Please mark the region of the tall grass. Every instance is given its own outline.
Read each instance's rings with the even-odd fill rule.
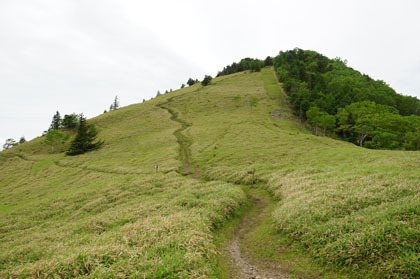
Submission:
[[[238,186],[222,182],[207,182],[183,177],[175,172],[181,164],[178,158],[178,145],[173,134],[179,124],[169,119],[170,114],[155,105],[156,101],[123,108],[100,116],[91,120],[98,128],[100,137],[106,141],[104,147],[96,151],[75,157],[67,157],[62,153],[50,154],[41,137],[0,154],[0,278],[206,278],[212,268],[217,250],[212,242],[213,230],[223,224],[246,198]],[[161,171],[156,175],[155,164],[161,165]]]
[[[320,262],[348,271],[356,278],[411,278],[420,277],[420,243],[419,210],[420,152],[386,151],[364,149],[348,143],[314,135],[305,130],[300,123],[290,112],[283,94],[274,77],[270,68],[266,68],[260,73],[240,73],[202,90],[200,94],[188,93],[179,97],[173,105],[184,118],[192,122],[189,132],[193,140],[192,155],[202,168],[209,179],[222,179],[235,183],[249,183],[251,178],[247,172],[255,168],[258,179],[267,182],[266,187],[279,201],[274,216],[278,232],[304,244],[310,254]],[[245,100],[251,94],[259,99],[258,107],[250,109]],[[274,111],[280,112],[280,117],[271,117],[270,113]]]
[[[233,183],[252,183],[252,176],[247,173],[255,168],[257,177],[278,201],[273,217],[278,233],[302,243],[313,257],[322,263],[349,271],[353,278],[415,278],[420,276],[419,251],[420,244],[419,211],[420,152],[367,150],[348,143],[311,135],[293,115],[269,67],[259,73],[244,72],[213,79],[212,85],[203,87],[199,84],[161,96],[145,103],[128,106],[88,120],[98,127],[99,137],[105,140],[105,145],[97,151],[74,157],[67,157],[60,153],[52,153],[41,137],[0,154],[0,277],[127,278],[208,278],[217,252],[213,243],[213,230],[222,225],[246,199],[242,189]],[[189,139],[191,160],[201,168],[205,181],[182,176],[175,172],[182,166],[174,132],[181,128],[181,124],[170,119],[171,115],[159,106],[164,105],[190,125],[181,133]],[[250,97],[259,99],[256,108],[249,105]],[[161,165],[161,172],[155,174],[154,165]],[[56,150],[64,150],[67,142]]]

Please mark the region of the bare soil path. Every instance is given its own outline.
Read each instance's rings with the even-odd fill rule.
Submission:
[[[255,257],[252,251],[264,249],[266,247],[259,247],[250,243],[249,239],[254,236],[263,222],[267,223],[267,218],[270,218],[273,208],[273,202],[265,190],[248,191],[250,186],[242,185],[248,196],[249,202],[249,207],[244,213],[240,221],[235,227],[233,236],[225,243],[222,249],[227,256],[229,263],[228,277],[232,279],[287,279],[287,269],[283,266],[279,267],[271,259],[264,257]],[[190,160],[191,157],[189,147],[192,142],[183,132],[192,124],[180,118],[177,112],[170,108],[171,98],[166,102],[157,106],[163,109],[167,110],[171,115],[170,119],[181,124],[181,127],[173,133],[176,138],[179,145],[179,160],[183,163],[178,173],[197,179],[201,179],[201,170],[198,165],[193,165]],[[271,245],[268,239],[263,245]]]
[[[255,247],[250,247],[249,241],[246,240],[253,235],[261,224],[262,221],[269,217],[271,213],[271,207],[268,205],[272,202],[269,197],[260,195],[255,191],[248,191],[248,196],[250,200],[250,206],[249,210],[245,212],[236,228],[233,237],[228,244],[226,248],[229,254],[231,260],[232,270],[229,275],[233,279],[285,279],[289,278],[284,269],[280,269],[269,259],[262,259],[256,260],[252,254],[252,249],[255,249]],[[256,247],[263,250],[265,247]]]

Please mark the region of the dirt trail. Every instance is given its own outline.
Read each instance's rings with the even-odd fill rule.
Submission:
[[[232,279],[286,279],[290,278],[284,272],[277,269],[271,264],[269,260],[262,263],[261,261],[257,264],[252,260],[252,256],[248,252],[244,253],[241,249],[241,245],[245,239],[251,235],[257,230],[261,220],[264,220],[271,212],[268,204],[272,201],[267,197],[248,193],[250,201],[251,207],[243,217],[236,229],[233,237],[226,246],[226,252],[230,257],[232,270],[229,272]],[[181,124],[181,128],[177,129],[174,133],[180,148],[179,154],[180,160],[183,164],[183,169],[179,172],[183,175],[187,175],[197,179],[201,179],[201,169],[196,165],[192,165],[190,161],[190,154],[189,147],[192,141],[186,137],[182,132],[192,125],[179,118],[178,113],[167,106],[172,100],[172,97],[165,103],[156,105],[172,114],[170,119]]]
[[[260,260],[258,264],[252,259],[252,255],[250,255],[249,251],[241,252],[241,244],[257,230],[262,220],[266,219],[271,212],[268,205],[270,202],[269,198],[254,194],[249,194],[249,197],[252,201],[252,206],[248,212],[243,217],[236,230],[233,238],[227,247],[233,266],[236,272],[235,273],[231,272],[231,278],[238,279],[287,279],[289,278],[284,271],[276,269],[276,266],[269,262],[264,262],[264,260]]]

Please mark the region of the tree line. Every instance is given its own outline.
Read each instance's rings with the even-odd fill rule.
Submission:
[[[299,116],[314,128],[315,133],[324,135],[337,136],[345,140],[365,147],[379,149],[397,149],[420,150],[420,100],[414,97],[399,94],[383,81],[374,79],[347,66],[347,62],[338,58],[330,59],[314,51],[297,49],[281,52],[274,58],[273,62],[276,73],[283,86],[296,113]]]
[[[206,86],[210,85],[213,78],[209,75],[205,75],[202,81],[201,81],[202,86]],[[189,78],[186,83],[189,87],[190,86],[201,82],[198,79]],[[169,91],[167,90],[163,93],[162,94],[159,89],[157,92],[156,97],[162,96],[164,94],[170,93],[174,90],[170,89]],[[182,83],[180,89],[185,88],[186,84]],[[145,102],[145,99],[143,99],[143,102]]]
[[[218,72],[217,77],[231,74],[247,70],[250,70],[254,72],[260,72],[262,67],[268,66],[272,66],[273,64],[273,60],[270,56],[266,56],[268,57],[264,60],[250,58],[246,58],[242,59],[237,63],[235,62],[223,68],[223,70]]]

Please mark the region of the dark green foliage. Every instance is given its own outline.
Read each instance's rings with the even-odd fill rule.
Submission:
[[[201,82],[203,86],[206,86],[210,84],[212,79],[213,78],[209,75],[205,75],[205,76],[202,82]]]
[[[19,141],[19,142],[17,143],[22,144],[26,142],[26,140],[24,136],[22,136]]]
[[[321,130],[324,136],[328,132],[333,132],[336,125],[336,117],[325,112],[320,111],[318,107],[314,106],[316,107],[312,107],[306,112],[307,118],[308,123],[312,125],[315,130],[315,134],[319,134]]]
[[[115,96],[114,102],[110,105],[110,107],[109,111],[115,110],[119,108],[120,106],[118,99],[118,96]]]
[[[191,78],[189,78],[187,82],[187,85],[190,86],[191,86],[198,82],[198,80],[195,80]]]
[[[96,141],[97,131],[93,125],[88,125],[85,117],[81,114],[79,118],[79,123],[78,132],[75,138],[72,142],[70,147],[66,154],[69,155],[76,155],[84,153],[93,150],[98,149],[103,143],[103,141]]]
[[[185,87],[185,84],[182,84],[181,87],[181,89]]]
[[[273,64],[273,58],[269,56],[268,55],[264,61],[264,65],[265,67],[270,66],[274,65]]]
[[[414,97],[405,96],[398,94],[383,81],[373,79],[347,66],[347,62],[338,58],[330,59],[316,52],[296,48],[290,51],[282,52],[274,58],[274,67],[278,77],[281,82],[297,115],[306,120],[314,127],[317,134],[321,127],[324,132],[336,130],[339,136],[348,141],[371,148],[392,149],[417,149],[418,133],[417,123],[420,113],[420,100]],[[334,114],[337,119],[337,125],[332,126]]]
[[[63,119],[61,125],[64,128],[73,128],[77,126],[78,120],[78,115],[77,115],[74,113],[68,115],[66,114]],[[105,109],[104,114],[106,111]]]
[[[379,105],[372,102],[366,101],[364,102],[359,102],[349,105],[344,108],[340,108],[337,114],[337,131],[341,137],[356,144],[370,148],[381,149],[407,149],[416,150],[419,148],[420,128],[420,118],[417,116],[401,116],[396,109],[392,107],[384,105]]]
[[[346,62],[338,58],[334,59],[330,59],[320,54],[313,51],[306,51],[299,49],[295,49],[290,51],[282,52],[274,59],[274,66],[280,81],[284,83],[284,88],[291,98],[291,101],[294,107],[300,107],[301,103],[307,101],[312,104],[316,104],[321,110],[333,114],[337,113],[338,109],[355,102],[368,101],[372,101],[378,104],[391,106],[397,109],[401,115],[420,115],[420,102],[417,98],[400,95],[398,94],[384,82],[371,79],[368,75],[363,75],[349,67],[346,66]],[[307,89],[310,93],[305,96],[301,96],[298,91],[303,89]]]
[[[56,111],[56,113],[53,117],[52,122],[51,122],[49,130],[56,130],[60,128],[61,126],[62,119],[61,118],[59,111]]]
[[[233,64],[227,66],[221,71],[217,74],[217,77],[231,74],[247,70],[250,70],[255,72],[259,72],[264,65],[265,62],[261,60],[257,59],[248,58],[244,58],[238,63],[231,63]]]

